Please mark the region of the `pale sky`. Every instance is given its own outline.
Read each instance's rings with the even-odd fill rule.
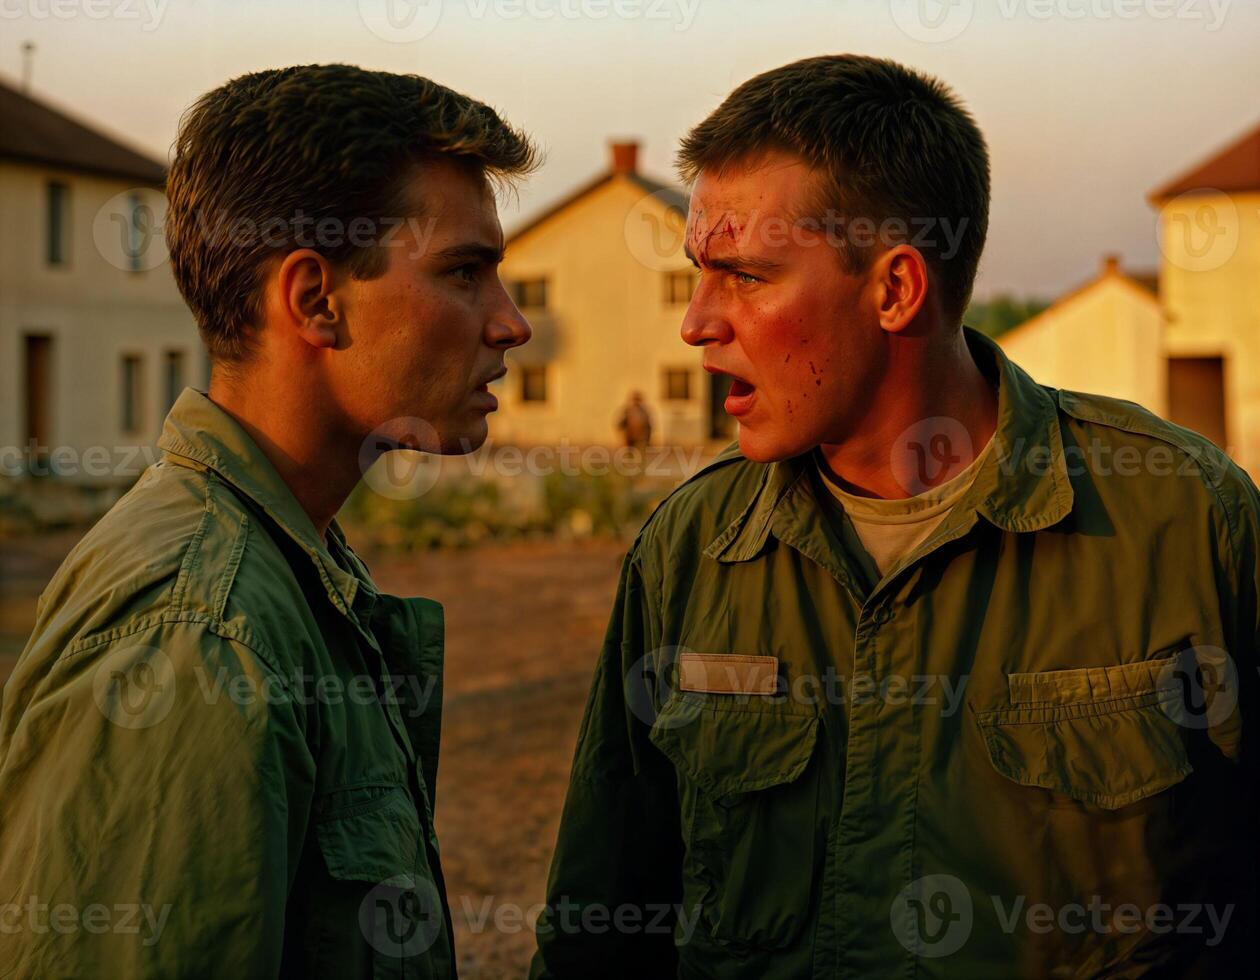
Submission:
[[[889,57],[935,74],[950,84],[969,105],[991,144],[994,190],[989,241],[977,291],[981,297],[1004,291],[1053,297],[1094,275],[1103,252],[1120,252],[1130,267],[1155,267],[1158,257],[1155,222],[1145,194],[1260,122],[1260,3],[1248,0],[298,0],[0,0],[0,73],[13,82],[21,75],[20,42],[36,42],[32,91],[165,160],[181,111],[200,93],[239,73],[287,64],[342,61],[379,69],[423,74],[487,102],[534,135],[547,152],[547,164],[502,211],[507,230],[605,167],[607,139],[633,137],[642,140],[641,171],[672,182],[671,160],[679,137],[752,74],[808,55],[850,51]]]

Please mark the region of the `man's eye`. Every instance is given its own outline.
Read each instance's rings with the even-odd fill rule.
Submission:
[[[478,263],[467,263],[450,270],[452,274],[466,282],[474,282],[480,270]]]
[[[759,278],[746,272],[734,271],[731,274],[736,282],[742,284],[752,284],[762,282]]]

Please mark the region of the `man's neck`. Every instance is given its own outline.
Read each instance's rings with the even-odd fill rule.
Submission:
[[[343,445],[334,422],[320,414],[319,399],[272,379],[225,380],[215,375],[211,382],[209,396],[214,403],[234,419],[259,447],[310,519],[321,540],[325,538],[329,525],[361,478],[357,445]]]
[[[879,388],[879,394],[852,436],[841,443],[820,445],[819,450],[824,463],[843,488],[859,495],[887,499],[905,499],[957,476],[983,451],[997,428],[997,393],[972,357],[961,331],[937,348],[910,346],[893,361]]]

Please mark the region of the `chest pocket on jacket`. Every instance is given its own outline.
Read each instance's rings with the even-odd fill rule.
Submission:
[[[1180,654],[1141,663],[1082,669],[1010,674],[1008,680],[1012,707],[975,713],[990,761],[999,773],[1023,785],[1043,788],[1107,810],[1115,810],[1154,795],[1180,782],[1192,771],[1178,719],[1177,669]]]
[[[743,703],[718,695],[676,693],[663,707],[653,727],[650,738],[673,763],[678,774],[683,831],[687,849],[684,871],[684,904],[691,915],[699,905],[701,930],[717,941],[737,947],[773,948],[792,944],[811,917],[825,845],[827,821],[820,815],[818,765],[810,763],[816,753],[819,718],[781,704]]]

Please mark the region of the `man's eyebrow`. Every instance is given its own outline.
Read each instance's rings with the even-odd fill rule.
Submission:
[[[782,263],[773,260],[750,257],[734,256],[736,257],[708,257],[704,264],[711,269],[722,271],[774,272],[782,268]],[[689,246],[684,246],[684,255],[695,265],[700,265]]]
[[[496,246],[481,242],[468,242],[452,246],[435,253],[434,257],[440,261],[451,261],[459,259],[468,260],[479,260],[487,264],[496,265],[503,261],[505,250],[502,246]]]

